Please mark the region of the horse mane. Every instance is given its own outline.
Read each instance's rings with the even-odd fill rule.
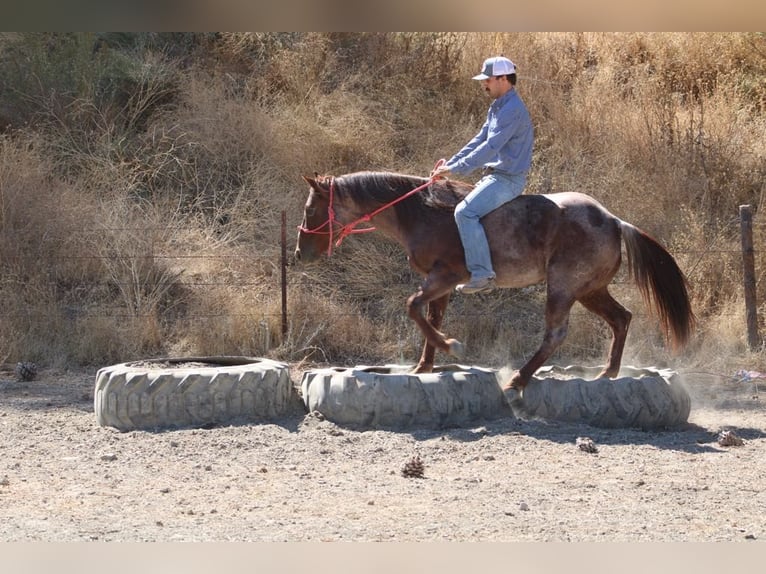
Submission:
[[[340,192],[352,194],[359,201],[370,201],[381,204],[389,203],[428,181],[427,178],[396,173],[363,171],[345,175],[335,178],[335,185]],[[441,178],[396,206],[405,205],[408,211],[419,209],[441,209],[453,211],[459,202],[472,190],[472,186],[461,182]]]

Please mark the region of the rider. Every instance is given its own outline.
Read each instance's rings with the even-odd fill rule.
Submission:
[[[471,275],[470,282],[456,286],[458,291],[466,294],[492,290],[494,286],[495,273],[493,269],[487,239],[480,218],[503,204],[512,200],[523,192],[531,162],[534,135],[532,123],[526,107],[516,91],[516,65],[510,60],[502,56],[486,58],[481,72],[472,78],[481,81],[482,87],[492,99],[485,122],[478,134],[451,158],[433,171],[432,176],[444,176],[450,173],[464,175],[481,168],[483,176],[468,195],[456,207],[455,218],[464,248],[467,268]]]

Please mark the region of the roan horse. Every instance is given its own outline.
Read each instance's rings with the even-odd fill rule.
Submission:
[[[498,288],[519,288],[546,281],[545,331],[542,344],[528,362],[515,372],[502,389],[521,391],[566,337],[570,312],[575,300],[607,322],[613,334],[607,362],[599,377],[617,377],[632,314],[612,297],[607,288],[621,265],[621,244],[624,240],[629,270],[647,305],[654,308],[667,340],[675,350],[683,346],[691,336],[695,321],[689,298],[686,278],[671,255],[654,239],[631,224],[617,218],[590,196],[573,192],[521,196],[481,218],[487,233]],[[471,189],[469,185],[445,179],[437,180],[386,172],[359,172],[336,177],[303,177],[311,185],[295,250],[296,259],[310,261],[325,253],[330,256],[334,240],[337,244],[348,234],[373,230],[355,226],[367,221],[404,248],[412,268],[424,278],[419,290],[407,299],[408,314],[425,335],[425,345],[414,373],[427,373],[433,370],[435,348],[459,358],[464,354],[463,344],[439,331],[452,289],[469,278],[454,215],[454,207]]]

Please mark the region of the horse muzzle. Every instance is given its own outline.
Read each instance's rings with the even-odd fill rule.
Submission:
[[[303,249],[297,246],[293,254],[293,262],[297,264],[298,263],[309,263],[313,262],[319,258],[319,253],[309,246]]]

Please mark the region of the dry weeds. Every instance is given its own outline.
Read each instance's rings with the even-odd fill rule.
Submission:
[[[43,365],[101,364],[150,355],[223,353],[261,355],[292,361],[307,359],[339,363],[417,360],[420,338],[404,315],[404,302],[417,283],[399,249],[371,236],[348,239],[327,266],[288,270],[288,334],[281,337],[279,214],[287,212],[288,253],[292,247],[306,192],[300,175],[382,168],[426,175],[438,157],[447,157],[479,128],[488,104],[469,77],[486,54],[505,52],[520,66],[519,89],[536,121],[537,145],[528,193],[575,189],[593,194],[616,214],[655,235],[669,247],[689,276],[701,329],[683,357],[668,356],[653,320],[631,285],[617,281],[614,294],[635,313],[625,362],[690,366],[726,374],[740,367],[763,369],[763,352],[747,350],[736,207],[745,202],[761,208],[766,169],[764,135],[764,36],[759,34],[524,33],[520,34],[231,34],[215,36],[102,36],[108,48],[93,61],[87,34],[67,36],[20,34],[4,37],[0,73],[6,82],[22,82],[0,98],[0,113],[16,127],[0,135],[0,294],[4,300],[0,330],[0,359],[33,360]],[[526,290],[452,302],[444,328],[470,346],[470,362],[498,366],[517,363],[534,350],[541,334],[542,302],[539,287]],[[568,340],[554,360],[564,362],[602,362],[606,346],[604,327],[576,307]],[[24,83],[9,67],[23,52],[31,57],[40,80],[33,95],[22,98]],[[765,226],[756,225],[756,245],[761,245]]]

